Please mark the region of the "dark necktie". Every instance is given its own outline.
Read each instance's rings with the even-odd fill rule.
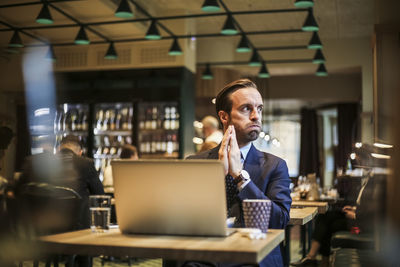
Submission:
[[[239,190],[238,192],[237,186],[234,181],[234,179],[231,175],[227,175],[225,178],[226,187],[227,209],[227,217],[236,217],[234,224],[234,227],[243,227],[244,225],[242,206],[241,200],[238,196]]]

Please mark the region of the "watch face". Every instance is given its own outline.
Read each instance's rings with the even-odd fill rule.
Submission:
[[[248,179],[250,179],[250,177],[247,171],[246,170],[242,170],[241,173],[241,174],[243,177],[244,178],[247,180]]]

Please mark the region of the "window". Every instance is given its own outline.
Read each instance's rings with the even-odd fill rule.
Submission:
[[[259,138],[253,143],[259,150],[270,153],[276,156],[283,158],[286,162],[288,166],[290,176],[294,177],[298,176],[300,149],[300,119],[298,115],[287,116],[283,115],[281,116],[274,116],[272,120],[266,121],[265,125],[263,125],[263,129],[268,129],[268,130],[260,134]]]

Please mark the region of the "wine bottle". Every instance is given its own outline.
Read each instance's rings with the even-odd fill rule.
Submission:
[[[153,106],[152,108],[152,112],[151,117],[152,115],[151,124],[151,129],[157,129],[157,121],[158,113],[157,106]]]
[[[71,124],[70,128],[72,131],[76,131],[77,129],[77,110],[73,109],[71,109]]]
[[[96,118],[97,119],[96,128],[97,130],[101,130],[102,129],[103,121],[103,115],[104,117],[103,110],[101,109],[99,110],[98,110]]]
[[[71,123],[70,111],[67,111],[64,117],[63,122],[63,131],[67,131],[70,130],[70,121]]]
[[[117,130],[121,130],[122,126],[122,117],[121,113],[117,111],[115,126],[116,131]]]
[[[170,114],[171,116],[170,111],[171,111],[169,106],[166,106],[165,109],[164,124],[164,129],[169,130],[170,128]]]
[[[128,120],[128,130],[132,130],[132,126],[133,114],[133,107],[129,107]]]
[[[127,108],[123,108],[121,111],[122,115],[122,129],[124,130],[128,129],[128,112]]]
[[[110,110],[110,119],[109,126],[110,124],[109,129],[111,130],[115,130],[116,126],[116,120],[115,113],[117,113],[113,110]]]
[[[83,131],[87,131],[88,127],[88,120],[87,116],[86,111],[82,111],[83,116],[82,114],[81,129]]]
[[[105,118],[104,118],[102,130],[106,131],[107,130],[109,129],[110,112],[109,110],[106,110],[105,113]]]

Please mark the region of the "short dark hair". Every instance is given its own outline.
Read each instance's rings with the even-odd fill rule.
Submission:
[[[239,79],[228,84],[219,92],[216,98],[216,110],[217,116],[219,111],[226,111],[229,115],[232,109],[232,101],[230,97],[231,94],[236,91],[243,88],[253,88],[258,90],[258,89],[255,83],[248,79]]]
[[[82,145],[79,137],[74,135],[65,135],[67,136],[63,137],[60,143],[60,145],[71,144],[76,146],[80,146],[78,147],[82,148]]]
[[[131,145],[126,145],[122,146],[122,149],[120,154],[120,158],[125,159],[131,158],[133,155],[137,155],[137,150],[135,146]]]

